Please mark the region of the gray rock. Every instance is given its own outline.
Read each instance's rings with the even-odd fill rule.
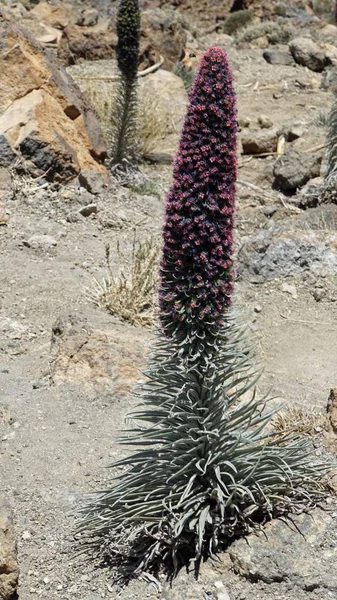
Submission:
[[[11,165],[15,162],[18,157],[18,156],[12,149],[7,139],[4,135],[0,135],[0,166],[3,167],[7,167]]]
[[[12,180],[11,174],[7,168],[3,167],[0,166],[0,200],[2,199],[7,200],[5,199],[10,199],[13,197]]]
[[[311,70],[317,72],[322,72],[327,64],[325,53],[321,51],[317,44],[312,39],[303,37],[297,37],[289,43],[289,49],[293,57],[297,64],[307,67]]]
[[[337,69],[335,68],[330,68],[325,70],[322,77],[321,84],[321,88],[324,90],[330,90],[334,93],[336,93],[337,91]]]
[[[326,536],[332,526],[332,517],[320,509],[316,509],[309,514],[294,515],[289,523],[279,520],[275,520],[266,525],[263,532],[234,542],[229,550],[234,571],[253,582],[261,581],[270,584],[274,582],[286,582],[307,591],[311,591],[317,588],[323,588],[332,592],[334,598],[337,591],[337,575],[335,566],[337,558],[337,546],[327,543],[327,548],[322,550]],[[314,552],[318,547],[322,548],[320,552]]]
[[[11,508],[9,504],[0,498],[0,596],[1,600],[11,600],[16,591],[18,583],[19,571],[17,556],[17,547],[14,529],[13,516]]]
[[[292,55],[288,51],[272,50],[266,49],[263,53],[263,58],[270,64],[275,65],[273,64],[286,65],[294,65],[294,59]]]
[[[97,12],[99,11],[94,8],[88,8],[83,10],[80,18],[77,23],[79,25],[87,27],[93,26],[97,24],[99,13]]]
[[[23,242],[24,245],[30,248],[42,250],[47,252],[51,250],[56,247],[57,243],[56,239],[51,236],[43,234],[35,234],[27,240]]]
[[[280,190],[285,191],[295,190],[301,187],[311,179],[319,176],[322,159],[322,155],[315,153],[300,153],[292,148],[290,148],[287,152],[276,160],[274,167],[274,176],[273,187]]]
[[[272,232],[262,232],[254,238],[241,254],[241,264],[243,269],[247,268],[252,275],[258,276],[263,281],[290,276],[300,275],[306,272],[329,275],[335,275],[337,268],[337,233],[323,231],[296,231],[284,232],[280,230]]]
[[[278,131],[275,129],[267,129],[259,131],[252,131],[243,133],[241,140],[244,154],[258,154],[269,153],[275,152],[277,148],[278,136]]]
[[[106,180],[105,180],[104,176],[97,172],[88,170],[82,170],[79,175],[79,181],[81,186],[91,193],[96,195],[102,193],[106,184]]]

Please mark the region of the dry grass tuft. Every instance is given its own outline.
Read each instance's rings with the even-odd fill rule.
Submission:
[[[146,90],[139,94],[137,128],[135,134],[135,142],[136,152],[141,156],[155,151],[158,145],[158,141],[164,138],[168,130],[168,122],[169,116],[163,113],[163,109],[158,98],[153,92]],[[81,82],[81,86],[92,109],[96,115],[100,122],[103,134],[109,150],[113,143],[116,119],[115,114],[116,83],[112,84],[108,81],[100,81],[98,86],[96,80],[89,78]]]
[[[134,235],[130,265],[128,265],[126,257],[121,251],[119,243],[117,243],[117,269],[112,268],[109,243],[105,248],[108,275],[100,282],[95,279],[94,284],[94,290],[87,295],[97,306],[104,307],[117,317],[134,325],[140,325],[150,327],[155,323],[155,315],[156,293],[158,285],[158,267],[159,245],[155,240],[150,239],[140,243]]]
[[[318,413],[314,410],[308,410],[297,407],[288,407],[277,414],[272,423],[273,429],[281,434],[288,432],[303,435],[314,436],[323,431],[325,420],[324,416]]]
[[[145,90],[139,103],[139,108],[138,125],[136,135],[136,151],[141,156],[152,153],[157,149],[159,140],[163,139],[168,130],[167,115],[163,114],[163,110],[159,103],[158,98],[151,90]]]

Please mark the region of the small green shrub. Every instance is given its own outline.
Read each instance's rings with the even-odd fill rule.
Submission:
[[[253,19],[254,13],[248,10],[240,10],[229,14],[224,23],[224,32],[229,35],[235,35],[239,29],[246,27]]]
[[[251,25],[242,30],[238,33],[235,41],[238,46],[251,43],[256,39],[265,36],[270,44],[279,44],[287,43],[290,39],[292,34],[290,28],[285,24],[280,24],[276,22],[265,21],[258,24]]]

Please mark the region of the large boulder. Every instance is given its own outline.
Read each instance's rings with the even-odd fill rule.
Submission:
[[[17,557],[17,548],[13,520],[13,515],[9,504],[0,498],[0,600],[11,600],[13,597],[16,591],[18,583],[19,571]]]
[[[319,176],[323,155],[316,153],[301,153],[292,148],[290,148],[286,153],[282,155],[276,160],[273,171],[274,178],[273,187],[282,191],[292,192],[306,184],[309,180]]]
[[[66,181],[84,169],[107,173],[102,163],[106,155],[106,149],[97,118],[88,106],[79,88],[49,51],[44,51],[40,44],[33,39],[27,31],[6,19],[0,9],[0,34],[2,42],[2,51],[0,55],[0,67],[2,74],[0,85],[0,164],[10,164],[14,157],[27,160],[38,168],[46,172],[48,178]]]

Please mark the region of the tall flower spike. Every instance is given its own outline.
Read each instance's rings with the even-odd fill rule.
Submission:
[[[285,515],[297,506],[310,506],[321,493],[320,479],[331,467],[315,460],[305,440],[290,432],[279,434],[271,427],[274,411],[268,407],[269,397],[258,398],[255,387],[258,377],[252,371],[254,357],[240,326],[229,310],[232,290],[232,236],[236,166],[235,157],[236,119],[232,78],[225,55],[219,49],[211,48],[204,57],[192,92],[175,169],[173,186],[168,198],[161,275],[161,303],[163,328],[159,332],[145,379],[136,390],[141,403],[131,415],[130,429],[124,433],[121,443],[134,450],[113,466],[128,467],[117,475],[111,486],[82,508],[83,519],[79,527],[85,543],[102,548],[105,555],[123,576],[134,576],[144,570],[158,569],[164,564],[173,575],[181,565],[194,558],[197,569],[202,556],[211,555],[235,536],[245,533],[276,515]]]
[[[116,48],[116,54],[118,66],[124,78],[128,80],[133,80],[137,76],[139,48],[140,24],[140,13],[138,4],[138,0],[121,0],[117,16],[117,30],[118,40]]]
[[[235,198],[236,160],[236,137],[237,125],[233,77],[225,54],[220,48],[209,48],[202,60],[199,71],[190,94],[190,103],[182,132],[178,155],[175,163],[173,185],[167,199],[166,218],[164,229],[164,246],[161,265],[161,283],[160,296],[161,322],[168,333],[177,330],[183,335],[194,329],[214,329],[221,324],[223,315],[230,305],[231,301],[233,272],[233,221]]]
[[[137,122],[137,77],[140,30],[140,13],[137,0],[121,0],[117,16],[117,26],[118,42],[116,48],[117,63],[120,71],[120,81],[116,91],[115,105],[112,120],[113,124],[112,147],[110,152],[111,160],[111,166],[120,165],[124,162],[136,159],[134,145]]]

